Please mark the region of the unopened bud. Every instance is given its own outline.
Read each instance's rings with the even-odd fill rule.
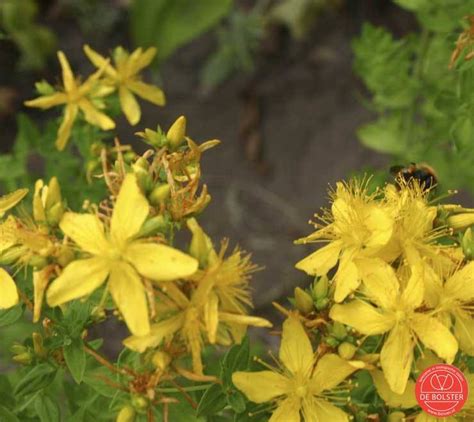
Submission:
[[[47,209],[46,213],[47,221],[50,226],[57,226],[61,220],[63,216],[64,212],[64,207],[62,203],[60,202],[56,202],[51,208]]]
[[[25,365],[27,365],[31,364],[33,358],[30,352],[27,352],[23,353],[13,356],[12,360],[17,363]]]
[[[468,260],[473,260],[474,258],[474,239],[471,228],[468,228],[465,232],[462,239],[461,243],[463,252],[465,256]]]
[[[141,157],[136,160],[136,161],[132,166],[135,170],[135,167],[140,168],[148,172],[149,168],[149,163],[147,159],[143,157]]]
[[[356,346],[352,344],[347,342],[342,342],[338,347],[338,352],[339,356],[346,360],[349,360],[353,358],[357,350]]]
[[[172,125],[168,131],[166,135],[170,145],[173,149],[177,148],[183,141],[185,136],[186,130],[186,119],[184,116],[180,116]]]
[[[314,306],[313,300],[311,296],[306,292],[302,289],[298,287],[296,287],[294,291],[294,296],[295,300],[296,308],[303,313],[306,314],[310,313],[313,310]]]
[[[21,246],[14,246],[4,251],[0,254],[0,265],[10,265],[16,262],[25,252],[25,248]]]
[[[46,349],[44,347],[43,343],[43,339],[40,333],[36,332],[35,331],[32,335],[33,343],[33,349],[36,355],[42,358],[46,357],[47,353]]]
[[[28,265],[29,265],[35,268],[35,270],[39,270],[43,269],[47,264],[48,266],[48,262],[47,258],[37,255],[32,255],[28,260]]]
[[[135,419],[136,412],[132,406],[124,406],[117,415],[116,422],[133,422]]]
[[[313,284],[313,294],[316,300],[317,299],[326,298],[328,294],[328,290],[329,282],[327,276],[321,276],[320,279]]]
[[[157,216],[147,219],[141,228],[136,237],[145,237],[154,235],[165,230],[167,226],[166,219],[161,215],[157,215]]]
[[[404,422],[405,420],[405,415],[403,412],[399,411],[397,411],[390,413],[388,416],[387,422]]]
[[[136,395],[132,397],[131,402],[132,405],[136,410],[140,411],[145,410],[148,406],[148,401],[142,396]]]
[[[337,322],[334,322],[331,331],[333,336],[339,340],[343,340],[346,338],[347,334],[347,330],[345,326],[341,323]]]
[[[337,347],[339,345],[339,341],[335,338],[330,336],[325,338],[325,343],[332,347]]]
[[[60,187],[59,183],[56,177],[52,177],[48,185],[48,191],[45,205],[47,210],[48,209],[59,203],[61,203],[62,199]]]
[[[43,203],[42,198],[42,192],[44,188],[44,182],[40,179],[35,182],[35,190],[33,200],[33,217],[36,222],[42,222],[46,221],[46,217]]]
[[[21,354],[24,353],[28,351],[28,348],[22,344],[16,343],[10,347],[10,351],[15,355]]]
[[[61,245],[59,251],[57,255],[57,260],[58,262],[63,268],[67,266],[70,262],[74,260],[75,255],[73,250],[68,246],[64,245]]]
[[[149,196],[150,203],[153,205],[158,205],[162,203],[168,199],[170,195],[170,191],[171,189],[169,184],[160,184],[162,185],[155,186],[155,187]]]
[[[323,309],[327,308],[327,307],[329,303],[329,299],[325,297],[326,298],[321,298],[316,300],[315,304],[315,308],[319,311],[323,310]]]
[[[189,229],[192,233],[192,237],[189,250],[190,255],[198,260],[201,268],[206,267],[209,262],[209,260],[214,261],[216,258],[216,254],[212,244],[211,240],[200,226],[195,218],[191,218],[187,220],[187,225]]]
[[[473,225],[474,225],[474,213],[461,213],[459,214],[454,214],[447,218],[447,225],[453,229],[456,230],[460,230],[465,229]]]
[[[39,95],[50,95],[54,93],[55,92],[54,87],[50,85],[47,81],[43,80],[35,83],[35,88]]]
[[[161,351],[158,351],[153,354],[152,358],[152,362],[155,367],[163,371],[166,369],[171,361],[171,357],[166,353]]]

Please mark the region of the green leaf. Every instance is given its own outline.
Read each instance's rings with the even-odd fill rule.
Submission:
[[[468,148],[473,145],[474,137],[474,126],[472,121],[469,116],[460,116],[457,120],[453,125],[451,129],[451,133],[453,138],[456,145],[461,151],[465,148]]]
[[[214,384],[206,390],[202,397],[200,401],[196,412],[198,416],[209,416],[214,414],[222,410],[226,406],[227,402],[226,397],[223,391],[221,386],[218,384]]]
[[[399,126],[399,120],[396,118],[391,118],[389,119],[383,118],[375,122],[365,125],[358,129],[357,134],[362,144],[376,151],[385,153],[398,154],[402,153],[405,149],[404,141]]]
[[[60,411],[57,403],[48,396],[43,394],[41,394],[36,397],[34,404],[36,412],[41,422],[53,422],[60,421]]]
[[[430,1],[432,0],[394,0],[398,5],[404,8],[412,11],[416,11],[430,6]]]
[[[131,20],[131,26],[132,34],[135,44],[141,46],[155,46],[158,50],[158,59],[163,60],[180,47],[207,31],[229,12],[233,2],[232,0],[201,0],[197,1],[179,0],[136,0],[132,3]]]
[[[248,368],[249,361],[250,355],[250,349],[248,337],[245,337],[240,345],[234,345],[226,354],[222,362],[221,377],[225,386],[233,386],[232,381],[232,374],[237,371],[242,371]]]
[[[241,413],[245,411],[246,407],[246,400],[242,393],[240,391],[234,390],[227,395],[227,402],[232,408],[236,413]]]
[[[13,324],[14,323],[18,320],[20,319],[23,314],[23,308],[20,304],[11,308],[5,310],[1,310],[0,313],[0,327],[2,327]]]
[[[109,398],[113,398],[116,394],[117,390],[104,382],[104,379],[114,379],[115,375],[108,369],[103,367],[100,367],[94,370],[88,370],[83,377],[83,381],[101,395]]]
[[[82,382],[84,376],[86,365],[86,355],[84,349],[84,344],[82,338],[76,338],[72,340],[70,344],[65,344],[63,348],[65,361],[70,371],[73,378],[78,384]]]
[[[48,386],[53,381],[57,371],[54,367],[47,363],[42,363],[32,368],[17,384],[14,389],[14,395],[19,396],[30,394],[34,392],[38,391]]]
[[[20,422],[20,420],[9,410],[5,407],[0,405],[0,420],[3,422]]]

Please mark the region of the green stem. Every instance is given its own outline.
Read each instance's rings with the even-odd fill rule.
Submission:
[[[183,387],[182,386],[181,391],[179,389],[175,388],[156,388],[155,391],[165,393],[180,393],[178,392],[184,391],[189,392],[198,391],[202,391],[207,389],[213,384],[206,384],[204,385],[195,386],[187,387]]]

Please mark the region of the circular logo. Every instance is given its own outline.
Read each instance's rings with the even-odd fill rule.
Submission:
[[[466,379],[461,371],[454,366],[446,364],[437,364],[426,369],[418,378],[416,384],[416,399],[423,410],[430,415],[440,417],[446,417],[455,414],[461,410],[467,400],[468,394],[468,385]]]

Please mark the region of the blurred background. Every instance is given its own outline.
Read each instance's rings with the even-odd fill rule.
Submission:
[[[328,186],[355,173],[376,172],[376,180],[387,180],[390,165],[426,161],[440,173],[441,184],[465,187],[461,197],[469,204],[473,173],[471,98],[461,93],[471,92],[471,67],[448,70],[449,60],[460,32],[469,27],[464,17],[474,10],[472,0],[277,0],[271,1],[213,0],[0,0],[0,182],[20,178],[23,165],[41,174],[41,162],[33,151],[19,165],[14,144],[19,135],[18,112],[25,113],[40,126],[46,114],[23,107],[23,101],[32,97],[34,82],[44,79],[55,85],[60,79],[55,50],[64,50],[77,74],[88,74],[92,67],[81,49],[85,43],[105,55],[118,45],[128,48],[157,46],[159,56],[146,78],[164,89],[168,100],[164,109],[142,102],[143,118],[137,127],[130,127],[123,118],[119,127],[120,140],[144,148],[133,133],[144,128],[168,127],[182,113],[188,118],[188,134],[198,142],[217,137],[223,143],[204,156],[203,175],[213,199],[200,221],[216,242],[225,237],[252,253],[254,261],[265,269],[254,275],[254,298],[258,313],[269,314],[274,299],[283,302],[294,286],[308,283],[304,275],[292,267],[312,249],[293,245],[293,240],[312,231],[307,222],[327,201]],[[431,125],[434,114],[443,114],[443,124]]]

